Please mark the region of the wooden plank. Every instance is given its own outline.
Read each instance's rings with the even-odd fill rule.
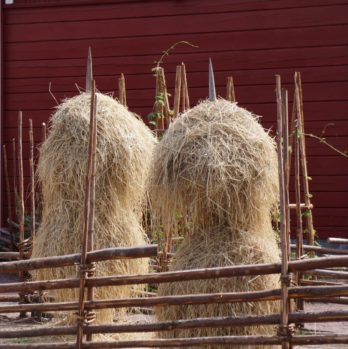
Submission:
[[[4,87],[8,93],[42,92],[47,94],[49,83],[54,92],[64,92],[76,90],[75,83],[82,87],[85,78],[84,74],[79,75],[67,76],[68,75],[54,77],[49,75],[41,77],[42,73],[37,77],[20,78],[6,78],[4,81]],[[241,86],[270,85],[276,72],[283,77],[284,84],[292,84],[293,81],[294,67],[289,68],[267,69],[254,69],[239,71],[235,72],[234,77],[236,81],[236,89]],[[305,87],[310,83],[348,81],[348,63],[347,65],[312,67],[303,67],[298,69],[305,78]],[[139,86],[145,86],[149,88],[154,85],[154,80],[152,74],[148,71],[141,73],[127,75],[127,90],[139,88]],[[114,67],[110,67],[109,73],[104,75],[94,74],[99,86],[106,90],[116,90],[117,77],[114,73]],[[192,68],[188,75],[191,81],[190,88],[195,87],[204,86],[206,83],[205,71],[202,63],[201,67],[192,64]],[[221,82],[225,80],[230,71],[225,68],[221,70],[214,71],[215,79]],[[171,88],[175,77],[175,73],[170,65],[166,71],[166,77]],[[26,71],[31,71],[28,67]],[[308,89],[312,86],[308,85]]]
[[[304,100],[305,106],[309,103],[313,102],[342,101],[346,100],[348,88],[348,80],[343,82],[307,83],[304,89]],[[35,105],[40,106],[40,109],[47,109],[52,108],[57,104],[49,93],[29,93],[7,94],[5,106],[5,110],[17,110],[21,108],[24,110],[33,110]],[[238,99],[240,104],[261,103],[273,103],[272,94],[273,92],[272,85],[263,85],[263,87],[255,86],[238,86]],[[154,92],[154,86],[149,88],[144,88],[137,90],[129,89],[127,95],[128,103],[131,108],[135,106],[145,106],[150,104],[153,98]],[[207,85],[192,88],[190,84],[190,97],[194,102],[207,97]],[[58,101],[63,100],[68,96],[72,96],[78,94],[76,91],[58,92],[53,93]],[[217,95],[224,95],[225,85],[221,81],[216,81]],[[104,89],[100,86],[101,91],[109,91],[108,89]],[[170,91],[172,88],[171,84],[168,83]],[[285,83],[283,87],[288,87]],[[306,109],[304,114],[307,116]],[[328,122],[331,120],[327,117]]]
[[[59,2],[52,0],[30,2],[21,0],[16,0],[14,5],[5,6],[7,24],[13,24],[37,22],[56,21],[87,20],[92,17],[96,19],[115,18],[129,18],[130,14],[134,17],[138,18],[170,15],[212,13],[255,11],[262,11],[272,9],[302,8],[318,6],[328,7],[331,5],[347,4],[345,0],[337,0],[331,1],[328,5],[328,0],[296,0],[266,1],[268,0],[232,2],[229,0],[218,0],[213,3],[209,1],[192,0],[178,3],[174,1],[157,1],[147,2],[142,2],[141,7],[134,1],[121,2],[116,0],[103,0],[96,3],[95,0],[72,1],[60,0]],[[113,11],[116,7],[117,11]]]
[[[208,33],[228,31],[259,30],[271,28],[276,29],[319,26],[346,24],[347,18],[348,4],[327,7],[317,7],[281,9],[277,10],[273,9],[247,12],[242,15],[238,12],[230,12],[198,14],[186,13],[180,16],[180,24],[179,26],[177,16],[159,16],[140,18],[110,19],[95,19],[93,12],[89,20],[80,21],[76,20],[62,22],[54,20],[43,23],[36,23],[5,25],[5,43],[74,40],[104,38],[120,38],[138,36],[150,36],[157,35],[159,31],[163,35],[178,35],[204,32]],[[106,8],[105,13],[112,11],[116,13],[118,9],[115,5],[112,10]],[[98,26],[98,31],[93,29]]]
[[[303,79],[306,84],[307,78],[305,67],[316,69],[322,75],[321,66],[348,65],[348,48],[344,46],[338,46],[291,48],[277,48],[256,50],[252,48],[245,51],[232,51],[222,46],[214,51],[214,71],[227,71],[237,77],[236,84],[242,83],[248,75],[248,71],[261,70],[265,69],[270,70],[270,76],[276,70],[284,68],[299,70],[304,74]],[[5,63],[6,71],[5,78],[36,78],[43,77],[48,80],[54,77],[79,77],[85,75],[85,57],[73,58],[68,53],[60,59],[43,59],[39,56],[36,60],[14,61],[10,55]],[[126,55],[118,58],[117,53],[102,56],[94,57],[93,63],[96,76],[115,76],[121,72],[125,73],[128,79],[129,75],[138,74],[150,74],[155,60],[159,58],[160,51],[155,54],[147,54],[140,50],[136,56]],[[166,73],[174,74],[176,65],[182,61],[186,64],[189,77],[193,71],[202,72],[206,70],[207,58],[211,54],[209,46],[192,50],[185,53],[174,51],[165,60]],[[328,78],[323,78],[319,81],[326,81]],[[336,75],[330,78],[338,78]]]
[[[303,28],[286,28],[277,30],[269,29],[253,31],[232,32],[193,34],[188,33],[184,39],[200,47],[196,51],[209,47],[212,52],[221,49],[221,43],[223,43],[224,50],[229,50],[238,51],[252,49],[267,49],[296,47],[321,46],[344,45],[348,43],[348,24],[344,25]],[[96,52],[95,57],[109,55],[137,55],[139,52],[156,55],[164,49],[168,47],[168,43],[178,42],[178,35],[174,35],[118,38],[117,40],[110,38],[103,38],[94,39],[50,41],[23,43],[7,43],[7,60],[47,59],[52,58],[58,59],[66,57],[66,52],[69,52],[69,58],[82,58],[88,46],[93,47],[93,51]],[[192,47],[180,46],[175,50],[179,53],[192,52]],[[301,36],[301,40],[297,39]]]

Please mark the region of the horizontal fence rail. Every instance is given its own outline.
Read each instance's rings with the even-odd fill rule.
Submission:
[[[26,260],[4,262],[0,263],[0,273],[11,272],[11,273],[15,272],[47,268],[61,267],[75,265],[79,264],[81,259],[81,253],[51,257],[38,258]],[[130,247],[132,248],[125,247],[105,248],[107,249],[96,250],[87,253],[87,263],[109,260],[153,257],[157,255],[157,245],[148,245],[150,246]]]

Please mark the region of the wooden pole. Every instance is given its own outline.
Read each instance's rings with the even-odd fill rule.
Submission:
[[[111,299],[88,301],[84,301],[84,310],[113,308],[136,307],[171,306],[201,304],[216,304],[249,302],[278,301],[282,299],[281,289],[269,289],[271,290],[240,292],[217,293],[162,296],[143,298],[133,298]],[[333,298],[342,296],[347,298],[348,292],[348,285],[330,285],[326,286],[307,286],[293,287],[289,288],[289,298],[294,299],[300,298],[311,299],[326,297]],[[79,309],[79,301],[71,301],[67,302],[18,304],[12,305],[0,305],[0,313],[16,313],[22,311],[75,311]]]
[[[291,237],[290,234],[290,223],[289,188],[289,180],[290,176],[289,169],[289,156],[290,158],[289,149],[289,141],[288,118],[288,91],[282,88],[281,93],[282,106],[283,136],[283,160],[284,182],[284,192],[285,208],[286,230],[287,244],[288,250],[287,255],[288,261],[291,255],[290,244]]]
[[[303,180],[303,184],[304,200],[307,207],[310,207],[311,203],[311,195],[309,191],[309,179],[307,167],[306,151],[305,138],[304,121],[303,104],[303,98],[301,78],[301,74],[297,71],[295,74],[295,84],[296,98],[299,103],[296,103],[297,107],[297,116],[299,123],[299,131],[300,157],[302,170]],[[308,237],[308,245],[314,245],[315,232],[313,226],[313,219],[311,210],[308,208],[305,212],[306,225],[307,229]]]
[[[30,171],[30,191],[31,213],[31,222],[30,226],[32,242],[34,242],[35,234],[35,178],[34,157],[34,145],[33,126],[32,119],[29,119],[29,129],[30,151],[29,159]]]
[[[161,67],[159,67],[156,71],[156,98],[154,107],[154,111],[156,115],[156,129],[158,133],[159,131],[160,130],[164,130],[165,126],[165,106],[164,95],[162,79]]]
[[[47,137],[47,127],[45,122],[43,122],[42,125],[42,130],[41,141],[42,143],[46,141]]]
[[[217,336],[215,337],[183,338],[163,339],[149,339],[113,341],[95,342],[83,344],[83,349],[96,349],[103,348],[107,349],[114,348],[151,348],[174,347],[178,348],[212,346],[212,345],[221,346],[223,345],[230,348],[234,345],[248,346],[267,345],[280,345],[280,338],[276,336]],[[309,345],[332,344],[348,344],[348,335],[302,335],[291,338],[294,345]],[[0,349],[47,349],[47,347],[54,349],[76,349],[76,343],[71,342],[57,343],[55,342],[50,344],[46,343],[24,344],[0,344]]]
[[[171,117],[170,112],[171,114],[169,102],[167,89],[165,75],[164,70],[162,67],[158,67],[160,74],[160,90],[162,91],[164,99],[164,119],[165,117],[164,123],[164,127],[167,128],[168,128],[171,120]]]
[[[78,349],[82,349],[83,333],[83,325],[89,321],[88,316],[89,314],[85,312],[85,304],[84,300],[85,294],[85,281],[87,277],[91,272],[91,265],[87,265],[87,253],[92,249],[93,243],[94,217],[94,206],[95,194],[94,190],[95,186],[95,168],[96,146],[96,107],[95,82],[92,80],[90,116],[90,133],[88,157],[88,166],[86,179],[85,202],[85,221],[80,266],[80,277],[78,310],[77,327],[77,336],[76,345]],[[87,292],[87,297],[94,299],[93,298],[93,290],[91,286]]]
[[[177,66],[176,69],[175,87],[174,98],[174,107],[173,118],[177,118],[179,114],[180,108],[181,91],[182,79],[182,66]]]
[[[347,255],[348,253],[348,249],[343,250],[339,249],[331,248],[327,248],[319,246],[305,245],[303,245],[302,248],[302,253],[303,255],[303,251],[312,251],[317,253],[318,254],[340,255]],[[295,250],[297,249],[297,245],[296,244],[292,244],[291,247],[291,249]]]
[[[234,85],[234,81],[232,76],[228,76],[230,77],[227,77],[227,91],[226,98],[227,100],[232,102],[236,102],[235,91]]]
[[[118,80],[119,100],[122,105],[127,106],[126,96],[126,92],[125,77],[123,73],[121,73],[121,75]]]
[[[17,185],[17,160],[16,141],[14,137],[12,140],[12,147],[13,167],[13,182],[14,200],[14,204],[15,210],[13,219],[17,219],[19,218],[18,209],[18,201],[19,199]]]
[[[186,68],[184,63],[182,63],[181,67],[182,67],[181,71],[182,75],[181,77],[182,85],[182,111],[185,111],[190,108],[190,103],[188,90],[187,77],[186,72]]]
[[[209,318],[203,318],[167,321],[153,323],[135,324],[120,324],[96,325],[88,326],[83,330],[87,333],[101,333],[106,334],[115,333],[167,331],[182,329],[195,328],[220,327],[243,326],[268,325],[273,325],[279,323],[280,317],[277,313],[272,315],[250,316],[213,317]],[[57,326],[46,328],[24,329],[13,331],[0,331],[0,338],[13,338],[47,336],[70,335],[76,333],[76,326]],[[327,312],[293,313],[289,314],[289,318],[292,323],[331,322],[348,320],[348,311],[325,311]]]
[[[19,204],[18,202],[19,210],[19,245],[18,243],[19,249],[20,259],[24,259],[25,255],[24,250],[25,252],[24,239],[25,239],[24,232],[24,185],[23,162],[23,156],[22,133],[22,113],[23,112],[19,111],[18,116],[18,167],[19,199]],[[19,281],[25,281],[25,275],[23,272],[19,272]],[[21,298],[21,302],[25,302],[24,294],[18,294]],[[26,313],[21,311],[20,316],[21,318],[26,317]]]
[[[281,320],[279,330],[279,334],[282,338],[282,349],[286,349],[290,348],[289,341],[289,331],[288,312],[289,308],[288,289],[290,282],[288,271],[288,250],[287,219],[286,196],[285,191],[286,193],[284,174],[283,151],[283,111],[282,104],[281,81],[280,76],[276,74],[276,88],[277,110],[277,120],[278,128],[277,135],[278,157],[278,171],[279,179],[280,201],[280,224],[281,246],[281,301]]]
[[[296,121],[294,140],[295,154],[295,186],[296,208],[296,219],[297,217],[296,223],[297,227],[296,252],[296,259],[301,259],[304,253],[303,246],[303,236],[302,217],[302,213],[300,205],[301,199],[300,176],[300,155],[298,133],[299,131],[298,126],[298,122]],[[298,310],[304,310],[304,304],[303,300],[299,299],[296,304]],[[296,281],[297,285],[300,285],[300,280],[302,279],[302,275],[299,271],[296,274]],[[296,99],[293,103],[297,103]]]
[[[7,197],[8,214],[8,218],[11,222],[12,220],[12,205],[11,194],[9,178],[8,169],[8,161],[6,145],[3,145],[3,151],[4,171],[5,178]],[[11,242],[11,247],[14,251],[15,245],[13,231],[13,226],[9,223],[9,227]]]

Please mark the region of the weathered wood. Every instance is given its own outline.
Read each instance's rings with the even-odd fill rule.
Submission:
[[[162,296],[146,298],[112,299],[104,300],[86,301],[84,305],[85,310],[95,309],[133,307],[166,306],[172,305],[195,304],[226,303],[253,302],[264,301],[273,301],[281,299],[281,289],[271,289],[273,290],[242,292],[219,293],[186,295],[166,296]],[[292,287],[288,289],[288,297],[295,299],[301,298],[312,299],[326,297],[333,297],[348,296],[348,285],[335,286],[319,286],[297,287]],[[23,311],[74,311],[78,309],[79,303],[74,301],[69,302],[32,304],[4,305],[0,307],[0,313],[11,313]]]
[[[347,249],[343,250],[340,249],[330,248],[318,246],[307,245],[303,245],[303,250],[306,251],[311,251],[316,252],[322,254],[341,255],[348,255],[348,251]],[[296,245],[295,244],[291,244],[291,249],[296,249]]]
[[[69,266],[80,262],[81,254],[79,253],[69,255],[37,258],[28,260],[24,260],[0,263],[0,272],[13,272],[46,268]],[[132,248],[121,247],[96,250],[87,254],[87,263],[93,262],[116,259],[143,258],[157,256],[157,245],[148,245],[150,246],[130,247]]]
[[[0,260],[18,260],[19,258],[19,252],[0,252]]]
[[[8,219],[12,221],[12,205],[11,194],[9,178],[8,169],[8,161],[6,145],[3,145],[3,151],[4,171],[6,188],[7,200]],[[14,249],[14,244],[13,229],[11,224],[9,228],[10,230],[11,247]]]
[[[30,218],[31,216],[30,225],[31,236],[33,240],[35,237],[35,228],[36,230],[35,223],[35,178],[34,157],[34,145],[33,124],[32,119],[29,119],[29,130],[30,152],[29,158],[30,174],[30,205],[31,211]]]
[[[313,208],[313,204],[311,204],[308,208],[305,203],[301,203],[300,206],[301,209],[311,209]],[[291,209],[295,209],[297,208],[297,204],[296,203],[294,204],[289,204],[289,208]]]
[[[85,191],[84,216],[84,226],[83,239],[80,263],[79,298],[78,305],[77,328],[77,332],[76,345],[78,349],[82,349],[83,333],[83,326],[86,320],[85,307],[85,283],[88,271],[87,258],[87,253],[92,250],[93,244],[94,216],[94,206],[95,174],[96,141],[96,107],[95,82],[93,79],[91,85],[90,118],[89,136],[88,157],[88,164]],[[93,290],[90,286],[88,293],[89,298],[93,298]]]
[[[187,77],[186,72],[186,68],[184,63],[182,63],[181,67],[182,67],[181,71],[182,77],[181,76],[182,88],[182,111],[185,111],[190,108],[190,103],[188,90]]]
[[[302,172],[303,180],[303,184],[304,200],[307,207],[310,207],[311,203],[311,195],[309,191],[309,178],[307,166],[306,150],[305,137],[304,120],[303,103],[303,98],[301,76],[300,72],[296,72],[294,77],[295,83],[295,93],[297,112],[297,116],[299,132],[299,139],[300,157]],[[305,216],[308,233],[308,245],[314,245],[315,232],[313,226],[313,220],[312,213],[310,209],[308,209]]]
[[[279,313],[270,315],[256,316],[238,316],[222,317],[200,318],[184,320],[167,321],[152,323],[116,325],[118,324],[104,325],[93,325],[84,327],[84,332],[88,334],[107,333],[147,332],[160,331],[168,331],[181,329],[215,327],[243,326],[266,325],[273,325],[279,323],[280,317]],[[36,337],[41,336],[46,336],[69,335],[76,333],[76,326],[57,326],[57,327],[26,329],[12,331],[0,331],[0,338]],[[292,323],[331,322],[340,321],[348,321],[348,311],[325,311],[327,312],[289,313],[289,321]]]
[[[42,143],[46,141],[47,137],[47,127],[45,122],[42,123],[42,128],[41,141]]]
[[[18,177],[19,189],[19,204],[18,202],[19,210],[19,243],[23,245],[24,237],[24,186],[23,163],[23,155],[22,132],[22,113],[20,110],[18,113],[18,169],[18,173],[19,179]],[[19,248],[20,255],[20,259],[24,259],[24,253],[23,248]]]
[[[16,141],[14,137],[12,140],[12,148],[13,168],[13,186],[14,198],[14,202],[15,210],[13,219],[18,219],[18,197],[17,178],[17,160]]]
[[[118,79],[118,98],[120,103],[126,107],[127,105],[126,90],[125,77],[123,73],[121,73],[121,75]]]
[[[287,339],[288,325],[289,298],[288,295],[288,281],[289,277],[288,272],[288,248],[287,213],[286,179],[284,176],[284,169],[283,132],[284,125],[283,124],[283,103],[281,89],[281,80],[279,75],[276,75],[276,90],[277,112],[277,143],[278,165],[279,186],[280,198],[280,227],[281,249],[281,319],[279,328],[279,332],[283,335],[282,349],[288,349],[290,345]]]
[[[179,114],[180,110],[180,106],[182,82],[182,67],[181,65],[176,67],[175,87],[174,96],[174,105],[173,118],[177,118]]]
[[[91,342],[83,344],[83,349],[116,348],[142,348],[147,347],[151,348],[168,347],[187,347],[209,345],[224,345],[228,346],[235,345],[275,345],[280,344],[280,339],[276,336],[227,336],[219,337],[214,337],[187,338],[165,339],[141,340],[114,341],[110,342]],[[296,336],[292,337],[291,342],[296,345],[335,344],[348,344],[348,335],[305,335],[303,336]],[[37,343],[35,344],[0,344],[0,349],[47,349],[47,343]],[[66,342],[64,343],[50,343],[49,347],[53,349],[76,349],[76,344],[72,342]]]
[[[251,275],[259,275],[276,274],[280,272],[280,263],[273,264],[241,265],[234,266],[198,269],[160,273],[151,273],[147,274],[90,278],[86,282],[94,287],[112,285],[124,285],[150,283],[161,283],[188,280],[194,280],[216,278]],[[43,258],[14,262],[6,262],[0,263],[0,272],[13,272],[19,270],[35,269],[73,265],[79,262],[80,254],[73,254],[64,256]],[[140,258],[156,256],[157,249],[157,245],[150,245],[152,246],[129,248],[113,248],[95,251],[88,253],[88,262],[112,259],[135,258]],[[334,267],[345,267],[348,262],[348,256],[334,257],[323,257],[309,260],[289,261],[289,270],[292,272]],[[23,291],[75,287],[76,283],[78,279],[38,281],[32,282],[0,285],[0,292],[12,292],[18,289]]]
[[[306,271],[306,274],[312,275],[323,276],[323,277],[336,279],[347,280],[348,282],[348,272],[346,271],[340,271],[320,269],[314,269],[316,270],[312,270]]]
[[[344,238],[329,238],[326,240],[330,243],[332,243],[343,244],[348,245],[348,239]]]
[[[228,76],[230,77],[227,77],[227,89],[226,98],[227,100],[232,102],[236,102],[235,91],[234,85],[234,81],[232,76]]]

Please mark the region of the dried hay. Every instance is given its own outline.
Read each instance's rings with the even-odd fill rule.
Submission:
[[[147,179],[155,140],[149,129],[123,106],[108,96],[97,93],[97,142],[94,250],[115,246],[131,246],[144,245],[147,241],[141,223],[141,214],[146,194]],[[51,132],[40,150],[40,158],[38,166],[38,175],[42,186],[43,204],[43,218],[34,244],[33,257],[62,255],[81,251],[84,222],[84,202],[88,152],[90,108],[90,94],[84,93],[61,103],[51,120]],[[98,262],[96,270],[96,276],[116,274],[118,275],[144,273],[148,271],[148,260],[144,259]],[[46,269],[37,272],[36,279],[48,279],[77,277],[77,266],[68,268]],[[131,296],[132,292],[129,286],[120,287],[95,289],[95,298],[99,299]],[[77,300],[77,290],[57,290],[57,301]],[[97,322],[112,322],[114,310],[104,310],[97,313]]]
[[[203,231],[196,231],[186,237],[174,257],[171,270],[182,270],[236,265],[241,264],[272,263],[279,262],[279,253],[274,231],[270,225],[260,236],[259,231],[243,231],[221,226],[213,229],[207,229]],[[158,290],[158,295],[176,295],[233,292],[246,292],[256,290],[262,290],[279,287],[279,275],[266,275],[262,276],[246,276],[206,280],[198,280],[161,284]],[[265,302],[247,302],[239,303],[191,305],[156,307],[156,314],[159,320],[173,320],[209,317],[240,316],[273,314],[279,312],[279,302],[263,301]],[[158,333],[163,338],[192,337],[238,335],[274,335],[276,331],[275,326],[264,325],[256,326],[242,326],[177,330]],[[246,348],[250,349],[267,348],[276,348],[273,346],[229,346],[229,348]],[[225,346],[210,345],[204,348],[225,348]]]
[[[234,103],[222,100],[212,102],[207,100],[185,113],[170,126],[156,150],[154,157],[154,164],[152,174],[152,196],[153,208],[168,229],[175,221],[177,213],[189,216],[192,229],[210,226],[224,225],[227,221],[230,226],[246,230],[262,222],[275,206],[278,192],[277,161],[274,141],[259,123],[256,116]]]
[[[273,263],[279,261],[279,251],[275,234],[272,228],[271,215],[275,210],[278,196],[277,160],[274,141],[259,123],[257,117],[236,104],[223,100],[205,101],[185,113],[172,124],[155,151],[152,173],[152,206],[158,224],[163,223],[165,231],[173,230],[179,217],[184,217],[191,229],[184,229],[185,237],[171,265],[171,270],[176,270],[258,263]],[[238,292],[279,288],[279,275],[266,275],[173,283],[160,285],[158,291],[159,295],[175,295],[217,292]],[[171,320],[218,316],[259,315],[275,313],[279,310],[279,302],[250,302],[244,303],[172,306],[166,308],[157,306],[156,314],[160,320]],[[269,334],[274,333],[274,327],[261,325],[249,327],[209,328],[171,331],[160,333],[164,337],[192,337],[196,336]],[[205,348],[220,348],[220,346],[208,346]],[[268,348],[273,346],[260,346],[257,348]]]

